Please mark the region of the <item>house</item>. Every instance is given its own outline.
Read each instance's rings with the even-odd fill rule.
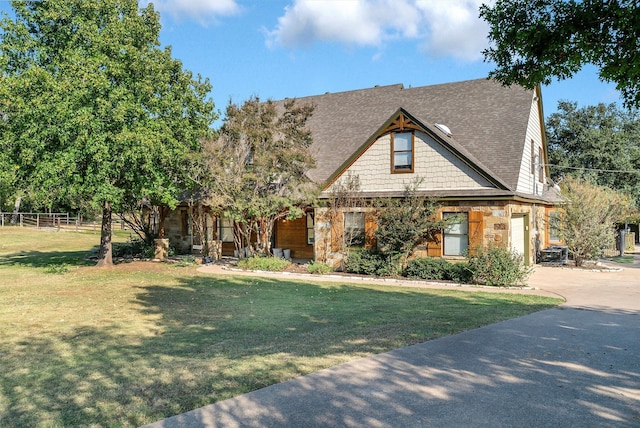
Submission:
[[[346,229],[359,231],[370,246],[375,222],[370,208],[358,207],[347,210],[338,217],[328,215],[330,210],[326,205],[333,189],[349,177],[358,177],[360,197],[370,199],[384,197],[402,197],[407,184],[419,179],[418,195],[436,198],[442,205],[439,216],[455,215],[459,223],[443,231],[439,239],[418,249],[418,255],[452,258],[461,258],[479,246],[504,245],[524,255],[526,263],[534,263],[537,250],[553,243],[554,237],[548,225],[557,198],[548,176],[541,89],[527,90],[517,86],[505,87],[491,80],[480,79],[431,86],[405,88],[400,84],[299,98],[298,103],[314,103],[315,111],[308,124],[313,136],[312,152],[318,165],[307,173],[310,179],[322,185],[321,204],[298,220],[281,221],[276,225],[274,248],[290,248],[293,258],[314,258],[336,263],[340,257],[335,247],[335,239],[341,239]],[[217,224],[218,236],[224,241],[231,240],[232,224],[222,219]]]

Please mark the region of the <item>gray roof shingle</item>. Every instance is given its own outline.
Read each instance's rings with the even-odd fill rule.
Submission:
[[[526,139],[526,132],[534,94],[518,86],[504,87],[494,81],[483,79],[411,88],[405,88],[400,84],[299,98],[295,102],[315,104],[316,108],[308,123],[314,139],[311,149],[318,166],[307,173],[311,179],[318,182],[325,182],[400,109],[404,110],[433,132],[443,134],[434,127],[435,123],[444,124],[451,129],[452,135],[449,139],[443,138],[451,147],[503,186],[513,191],[516,187]]]

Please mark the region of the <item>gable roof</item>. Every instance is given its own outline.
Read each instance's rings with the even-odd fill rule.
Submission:
[[[401,110],[415,118],[424,128],[455,152],[468,160],[496,182],[512,190],[516,189],[526,138],[526,134],[534,93],[517,86],[505,87],[494,81],[483,79],[412,88],[405,88],[400,84],[299,98],[295,102],[315,104],[315,110],[307,124],[313,135],[312,153],[316,159],[318,165],[307,173],[316,182],[324,183],[343,167],[348,160],[374,137]],[[451,137],[436,127],[436,123],[446,125],[451,131]]]

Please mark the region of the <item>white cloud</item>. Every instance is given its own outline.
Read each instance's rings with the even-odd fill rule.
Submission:
[[[196,20],[202,24],[205,24],[207,20],[214,19],[220,16],[227,16],[237,14],[241,9],[235,0],[151,0],[157,10],[161,12],[170,14],[174,17],[179,18],[183,17]]]
[[[422,46],[430,53],[442,56],[452,56],[460,59],[473,61],[481,58],[481,51],[488,46],[487,36],[489,29],[488,24],[479,17],[479,6],[487,0],[417,0],[416,5],[426,19],[429,32]]]
[[[470,61],[479,59],[481,50],[487,46],[488,25],[478,17],[479,6],[486,1],[480,0],[293,0],[293,4],[285,9],[284,15],[279,18],[276,27],[268,33],[267,45],[294,48],[326,41],[361,46],[381,46],[389,40],[402,39],[416,40],[430,54],[451,56]]]

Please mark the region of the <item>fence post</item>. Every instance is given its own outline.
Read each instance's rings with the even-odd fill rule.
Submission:
[[[25,226],[23,224],[23,214],[21,214],[23,213],[19,214],[20,222],[20,227],[21,227]]]

